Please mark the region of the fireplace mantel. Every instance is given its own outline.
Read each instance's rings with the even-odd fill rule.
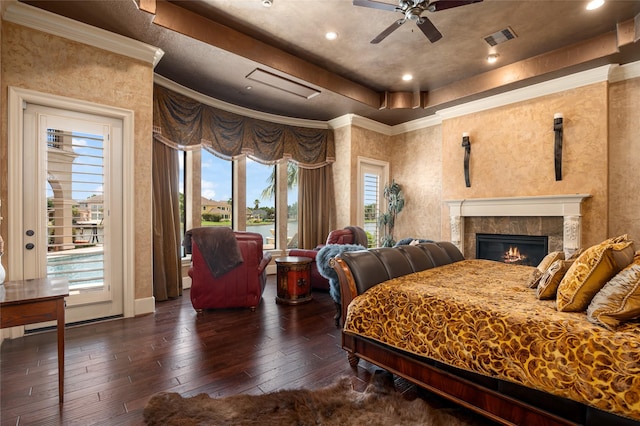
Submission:
[[[564,218],[563,231],[563,248],[566,253],[572,253],[581,246],[581,206],[584,199],[591,196],[587,194],[569,194],[563,195],[516,197],[466,199],[460,200],[446,200],[450,210],[451,240],[463,253],[464,217],[471,216],[487,217],[502,216],[528,216],[532,217],[545,216],[560,216]]]

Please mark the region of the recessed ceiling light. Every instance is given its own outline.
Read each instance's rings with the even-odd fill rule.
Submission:
[[[586,7],[587,10],[594,10],[599,8],[604,5],[605,1],[603,0],[592,0],[590,1],[589,1]]]
[[[335,32],[330,31],[325,34],[325,38],[328,40],[335,40],[338,38],[338,34]]]
[[[405,81],[411,81],[413,78],[414,77],[410,74],[405,74],[402,76],[402,80]]]
[[[273,2],[273,0],[262,0],[262,5],[266,8],[270,8],[272,6]]]
[[[495,63],[497,60],[499,56],[500,55],[493,53],[495,54],[489,54],[487,57],[487,62],[491,64]]]

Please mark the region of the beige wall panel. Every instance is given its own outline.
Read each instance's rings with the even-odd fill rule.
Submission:
[[[151,65],[86,45],[10,23],[4,21],[2,31],[2,104],[7,105],[7,87],[12,86],[133,110],[135,114],[134,118],[135,146],[134,150],[135,170],[135,269],[135,299],[146,298],[152,296],[151,203],[151,157],[153,69]],[[2,156],[6,155],[7,137],[6,131],[7,115],[3,107],[2,122]],[[3,162],[1,180],[6,180],[6,169]]]
[[[334,130],[334,135],[336,156],[336,160],[333,166],[334,190],[336,201],[336,228],[342,228],[348,225],[351,219],[350,213],[352,204],[352,200],[351,196],[353,191],[352,187],[351,172],[352,163],[351,146],[351,126],[344,126]]]
[[[626,233],[637,242],[637,249],[640,249],[640,123],[640,78],[610,84],[610,143],[609,156],[610,160],[609,175],[609,229],[611,236]]]
[[[398,216],[394,233],[396,241],[407,237],[440,240],[442,227],[441,220],[442,190],[442,129],[439,125],[399,135],[394,137],[391,146],[391,155],[394,173],[393,177],[402,187],[405,199],[405,207]]]
[[[357,185],[358,178],[357,173],[357,165],[358,157],[365,157],[371,159],[382,161],[386,161],[390,163],[390,179],[394,178],[394,169],[391,163],[391,139],[389,136],[375,132],[375,131],[355,126],[352,126],[352,148],[351,153],[352,157],[350,179],[351,177],[351,215],[350,222],[343,226],[347,226],[357,222],[357,204],[358,206],[357,194],[358,190]],[[343,227],[341,223],[338,223],[339,227]]]
[[[583,245],[593,245],[607,237],[608,122],[606,112],[608,108],[608,83],[603,82],[515,104],[450,119],[443,122],[443,200],[458,199],[586,193],[593,196],[583,205]],[[554,142],[553,117],[556,112],[564,113],[563,174],[561,182],[555,180],[553,153]],[[469,132],[471,143],[470,188],[465,187],[463,168],[464,150],[461,146],[462,132]],[[442,214],[443,236],[450,236],[448,209],[444,204]]]

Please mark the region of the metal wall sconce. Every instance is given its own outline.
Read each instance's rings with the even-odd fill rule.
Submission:
[[[562,180],[562,155],[563,133],[563,113],[555,113],[554,115],[553,128],[555,135],[554,153],[555,175],[555,180],[557,181]]]
[[[469,133],[465,132],[462,135],[462,144],[461,146],[465,148],[464,166],[464,170],[465,182],[466,187],[471,187],[469,169],[470,153],[471,149],[470,142]]]

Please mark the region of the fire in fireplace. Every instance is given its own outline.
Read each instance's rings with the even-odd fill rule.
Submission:
[[[503,234],[482,234],[478,233],[476,236],[476,258],[492,260],[505,263],[521,265],[537,266],[542,260],[547,253],[548,241],[548,236],[509,235]]]

